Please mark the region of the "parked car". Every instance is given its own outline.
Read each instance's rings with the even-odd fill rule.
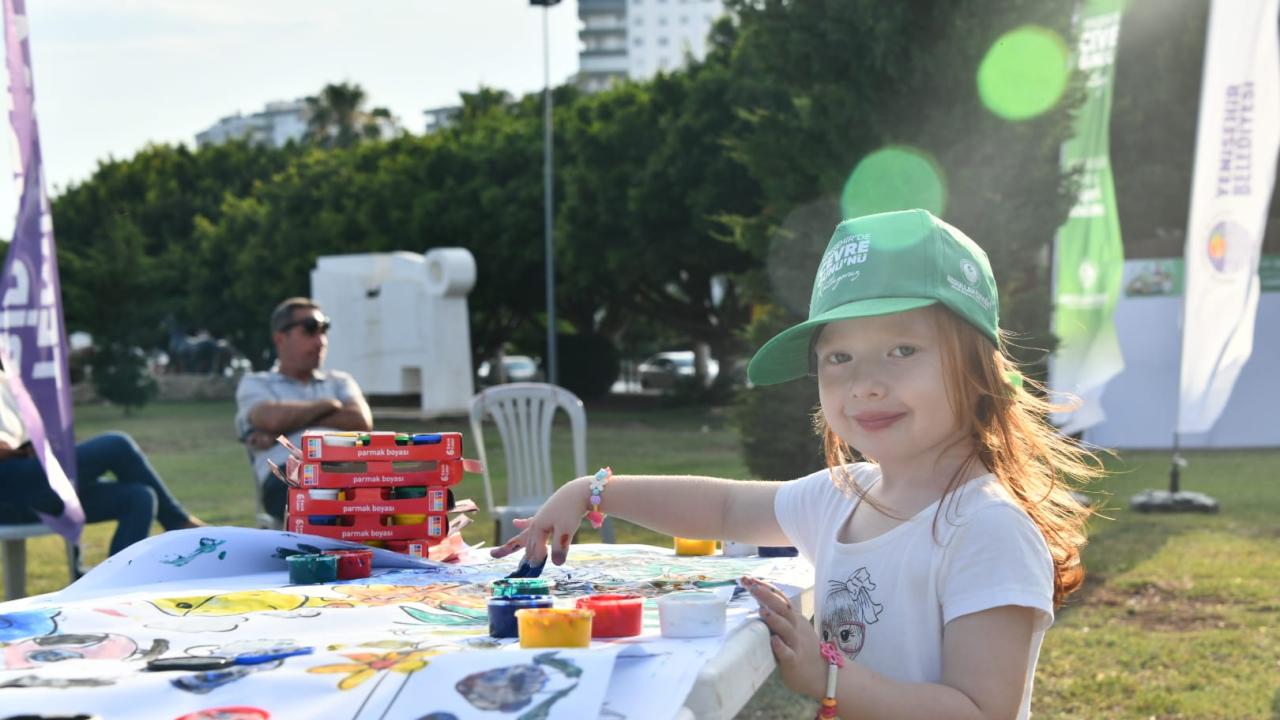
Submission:
[[[693,351],[669,351],[655,354],[640,364],[637,368],[640,384],[643,389],[671,390],[684,383],[693,383],[695,376],[695,356]],[[713,382],[718,373],[719,365],[714,359],[708,359],[707,376],[707,383]]]
[[[507,355],[502,359],[507,382],[544,382],[544,375],[533,358],[522,355]],[[490,362],[487,360],[482,362],[477,372],[481,385],[490,385],[497,384],[498,380]]]

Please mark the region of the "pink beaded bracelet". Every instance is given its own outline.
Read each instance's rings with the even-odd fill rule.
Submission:
[[[601,495],[606,485],[613,475],[610,467],[600,468],[590,481],[590,496],[589,501],[592,509],[587,514],[587,518],[594,529],[600,529],[606,516],[599,510],[602,500]]]
[[[820,647],[821,654],[828,664],[828,673],[824,697],[820,701],[819,710],[814,720],[827,720],[837,717],[837,702],[835,696],[838,674],[838,670],[844,666],[844,659],[837,648],[831,643],[822,643]]]

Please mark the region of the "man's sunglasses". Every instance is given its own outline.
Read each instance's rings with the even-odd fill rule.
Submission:
[[[280,327],[279,332],[287,332],[293,328],[300,326],[307,335],[312,336],[319,334],[325,334],[331,328],[331,322],[327,319],[318,319],[314,317],[308,317],[303,319],[291,321]]]

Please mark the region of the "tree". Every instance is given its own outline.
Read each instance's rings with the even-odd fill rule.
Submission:
[[[201,266],[195,233],[196,218],[218,219],[225,197],[238,195],[282,169],[295,153],[295,148],[272,149],[235,142],[192,151],[184,146],[149,146],[127,160],[102,161],[91,177],[69,187],[53,201],[52,208],[68,328],[88,331],[101,342],[114,341],[127,345],[155,346],[162,342],[161,320],[172,313],[186,327],[209,327],[216,313],[203,306],[194,313],[190,287],[208,268]],[[124,302],[105,302],[109,298],[123,298]]]
[[[834,225],[816,231],[813,217],[839,217],[838,202],[846,179],[860,159],[886,145],[910,145],[934,157],[949,191],[943,216],[977,240],[989,254],[1000,285],[1002,326],[1021,334],[1024,347],[1013,348],[1019,359],[1040,373],[1052,339],[1048,333],[1050,244],[1069,207],[1069,186],[1059,172],[1058,151],[1070,131],[1071,112],[1080,99],[1078,79],[1055,109],[1029,121],[1013,124],[985,110],[976,91],[976,73],[982,57],[1002,33],[1029,23],[1056,30],[1071,46],[1071,3],[1034,3],[1005,0],[957,0],[943,10],[923,0],[884,3],[871,0],[729,0],[728,7],[740,18],[737,28],[719,27],[708,63],[725,63],[737,79],[731,99],[746,123],[739,125],[730,145],[763,189],[765,212],[740,224],[742,242],[763,262],[766,272],[755,277],[762,325],[785,326],[803,318],[806,307],[785,303],[776,286],[777,278],[811,274]],[[753,412],[792,417],[796,408],[761,404]],[[812,408],[813,397],[782,393],[776,401]],[[813,434],[803,429],[779,441],[799,445],[813,442]],[[792,295],[807,298],[810,279]],[[793,477],[808,468],[796,466]]]
[[[394,126],[395,122],[389,110],[379,107],[366,112],[363,108],[368,96],[361,85],[343,82],[338,84],[328,84],[316,95],[305,98],[307,109],[307,138],[309,142],[325,147],[349,147],[365,139],[377,139],[382,137],[382,126]]]
[[[632,319],[639,318],[664,328],[670,338],[707,344],[725,368],[742,351],[738,335],[750,312],[739,288],[738,277],[757,262],[735,242],[731,218],[757,212],[760,189],[723,143],[737,119],[726,99],[731,81],[724,67],[695,65],[687,72],[659,76],[647,83],[625,84],[579,102],[567,119],[567,158],[564,173],[565,198],[559,217],[559,235],[565,239],[566,314],[574,323],[619,338]]]

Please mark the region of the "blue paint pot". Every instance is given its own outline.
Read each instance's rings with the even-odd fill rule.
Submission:
[[[320,554],[299,554],[289,556],[287,560],[289,571],[290,584],[314,584],[337,581],[337,556]]]
[[[419,433],[413,435],[411,441],[413,445],[437,444],[441,442],[441,435],[438,433]]]
[[[490,636],[496,638],[515,638],[519,636],[518,623],[514,613],[520,609],[543,608],[551,608],[553,604],[552,597],[545,595],[512,595],[501,597],[491,597],[488,602],[489,632]]]
[[[797,548],[790,546],[760,546],[757,550],[759,557],[797,557],[799,553]]]

